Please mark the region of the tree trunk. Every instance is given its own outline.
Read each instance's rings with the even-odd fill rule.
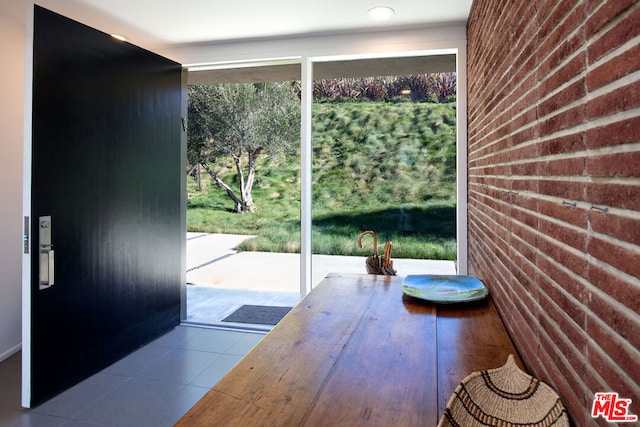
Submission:
[[[239,183],[242,203],[241,206],[241,212],[255,212],[255,206],[252,201],[251,192],[252,181],[253,179],[251,173],[249,173],[249,179],[245,181],[245,176],[242,167],[242,159],[241,155],[233,156],[236,167],[237,172],[239,179]]]
[[[201,163],[202,167],[208,172],[211,177],[216,183],[219,186],[224,189],[229,197],[233,200],[235,204],[235,208],[237,212],[243,212],[242,207],[243,201],[237,197],[231,188],[219,178],[215,172],[205,163]]]
[[[201,170],[201,166],[199,162],[196,166],[196,170],[195,170],[198,189],[199,192],[202,192],[202,185]]]
[[[200,164],[198,163],[188,171],[187,175],[189,176],[193,176],[196,181],[198,185],[198,191],[202,193],[202,186],[201,173]]]
[[[255,204],[253,203],[252,196],[252,188],[254,183],[255,177],[255,171],[256,161],[258,156],[262,150],[262,147],[255,150],[250,152],[249,151],[248,174],[244,189],[243,188],[244,199],[248,205],[252,208],[252,212],[256,210]]]

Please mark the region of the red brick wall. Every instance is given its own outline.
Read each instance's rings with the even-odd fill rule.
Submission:
[[[529,371],[552,385],[560,393],[576,426],[609,425],[601,417],[597,422],[589,416],[595,391],[614,391],[632,400],[631,413],[640,414],[640,2],[629,0],[532,0],[528,1],[474,0],[468,24],[468,171],[469,271],[487,282],[504,320]]]

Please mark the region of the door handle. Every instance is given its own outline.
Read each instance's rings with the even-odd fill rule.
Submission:
[[[51,287],[54,283],[54,253],[51,235],[51,216],[41,216],[39,219],[39,287],[40,290]]]

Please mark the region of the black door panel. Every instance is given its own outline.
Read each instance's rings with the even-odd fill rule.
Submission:
[[[36,6],[34,13],[34,57],[32,137],[32,203],[31,366],[31,404],[35,405],[103,368],[179,323],[180,308],[181,206],[180,194],[181,176],[180,151],[181,65]],[[51,215],[52,242],[55,255],[55,285],[39,290],[38,216]]]

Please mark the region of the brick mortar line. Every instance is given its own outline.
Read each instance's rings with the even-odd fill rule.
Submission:
[[[525,196],[532,199],[541,200],[562,205],[562,201],[575,202],[576,204],[575,208],[588,210],[595,204],[585,201],[570,200],[567,198],[563,198],[527,191],[519,191],[517,195]],[[609,212],[607,213],[630,219],[640,219],[640,211],[633,210],[614,207],[609,207]],[[513,206],[518,206],[495,198],[485,193],[476,190],[469,186],[470,193],[484,196],[494,201]],[[476,183],[476,186],[493,189],[494,191],[504,192],[503,188]],[[571,207],[568,204],[567,208]]]
[[[640,69],[592,91],[587,89],[584,96],[558,109],[547,115],[539,117],[526,125],[484,145],[483,148],[492,146],[522,131],[526,130],[569,110],[576,107],[583,106],[599,97],[640,80]],[[523,110],[509,121],[496,128],[492,128],[492,132],[482,136],[474,144],[481,143],[489,138],[499,130],[507,126],[512,122],[552,98],[565,89],[581,79],[586,79],[590,71],[600,66],[600,61],[586,67],[582,72],[541,98],[528,109]],[[587,120],[574,127],[561,130],[567,131],[576,129],[597,127],[598,125],[589,123],[596,122],[605,122],[622,113],[629,113],[640,108],[629,110],[618,112],[592,120]],[[540,88],[542,82],[538,81],[537,83],[516,100],[510,101],[511,104],[516,104],[532,92]],[[558,70],[584,51],[579,49],[553,69]],[[506,114],[508,110],[506,110],[478,129],[478,133],[489,128],[496,118]],[[516,87],[506,95],[505,99],[518,88]],[[507,101],[500,101],[491,111],[495,110],[498,105]],[[616,49],[610,53],[625,53]],[[640,35],[634,39],[640,43]],[[483,117],[490,117],[492,114],[487,114]],[[474,125],[470,122],[469,127]]]
[[[610,325],[601,318],[594,313],[589,310],[584,312],[587,315],[591,315],[591,318],[597,323],[599,323],[599,327],[605,330],[606,334],[610,336],[616,336],[621,338],[622,344],[626,349],[630,350],[630,355],[636,359],[636,360],[640,359],[640,350],[632,346],[627,340],[614,330],[612,329]],[[594,341],[597,347],[602,353],[603,355],[607,355],[598,344]],[[616,364],[612,362],[609,366],[613,366]],[[622,376],[626,377],[626,373]],[[586,332],[588,333],[588,329]]]
[[[562,201],[569,201],[569,198],[563,197],[559,197],[527,190],[512,190],[508,188],[477,182],[470,182],[469,187],[473,186],[477,187],[490,189],[499,192],[514,192],[521,196],[538,199],[554,203],[562,204]],[[469,174],[469,178],[475,177],[480,178],[488,177],[487,178],[507,180],[513,178],[513,176],[493,175],[475,175]],[[640,214],[640,211],[621,208],[613,208],[617,213],[621,214],[625,212],[638,213]],[[531,176],[518,175],[518,181],[526,180],[530,180]],[[541,181],[557,181],[553,175]],[[573,200],[579,203],[586,205],[592,205],[584,200]],[[582,182],[586,183],[595,182],[586,180],[578,181],[569,181],[572,182]],[[476,190],[475,193],[487,195],[486,194]],[[588,179],[590,177],[586,176],[584,177]]]
[[[502,113],[493,115],[496,117],[500,117],[503,113],[504,115],[506,111],[499,108],[503,103],[515,104],[532,91],[528,91],[515,100],[510,100],[511,95],[521,87],[516,83],[508,93],[505,93],[503,99],[498,102],[494,103],[493,108],[486,113],[485,118],[491,116],[494,111],[501,111]],[[524,61],[520,66],[514,69],[510,69],[506,70],[510,76],[504,84],[500,85],[501,88],[507,86],[514,81],[515,77],[524,67]],[[537,72],[534,66],[530,71],[523,76],[520,81],[527,80],[531,75],[535,75]],[[490,126],[490,122],[483,125],[478,131],[482,131]],[[516,57],[523,52],[526,47],[526,43],[514,57]],[[477,93],[480,97],[485,98],[482,94],[487,92],[485,91]],[[498,85],[501,79],[495,84]],[[537,88],[538,84],[532,87]],[[530,54],[535,56],[535,53]]]
[[[558,181],[572,183],[586,183],[629,185],[640,185],[640,177],[596,177],[588,175],[490,175],[486,174],[482,175],[476,175],[469,173],[468,178],[476,177],[479,178],[489,178],[498,179],[506,181],[527,181],[534,180],[544,182],[549,182]],[[510,188],[494,187],[498,190],[504,190],[515,191],[519,193],[538,194],[538,193],[528,191],[512,190]]]
[[[619,122],[633,118],[640,117],[640,106],[626,110],[617,112],[616,113],[588,120],[583,123],[587,131],[610,124]]]
[[[498,166],[519,165],[531,163],[536,163],[548,161],[577,159],[610,154],[620,154],[640,151],[640,142],[629,143],[592,148],[585,148],[584,150],[539,156],[514,160],[506,162],[498,162],[487,165],[470,167],[469,170],[485,168],[489,166]],[[509,150],[502,150],[500,154],[516,150],[521,146],[516,146]],[[473,158],[472,160],[480,160],[489,158],[489,156]]]
[[[553,328],[557,330],[557,323],[554,319],[547,315],[545,311],[543,310],[538,297],[538,299],[536,302],[537,314],[531,311],[527,305],[523,300],[516,295],[520,304],[518,304],[520,308],[526,310],[529,314],[531,318],[536,319],[540,316],[544,316],[552,326]],[[553,342],[550,336],[543,329],[539,328],[529,328],[528,330],[535,335],[543,334],[547,337],[549,342]],[[568,316],[565,318],[571,321],[581,330],[587,335],[586,328],[576,323],[573,319]],[[559,312],[563,314],[563,310],[561,310],[549,295],[543,292],[538,293],[544,295],[557,307]],[[504,277],[501,273],[497,272],[495,273],[500,276],[504,283],[508,283],[512,280]],[[541,271],[536,265],[529,262],[529,264],[533,266],[537,274],[541,274]],[[572,295],[568,294],[562,289],[562,293],[574,300],[575,300]],[[557,354],[562,354],[561,350],[556,346],[554,346]],[[519,336],[523,339],[526,339],[526,334],[520,332]],[[521,239],[517,236],[514,236],[528,246],[531,247],[527,242]],[[547,275],[543,274],[546,277],[553,283],[557,283],[556,281],[551,279]],[[576,348],[571,341],[568,341],[567,344],[572,347]],[[581,355],[580,358],[585,365],[587,365],[586,361]],[[504,266],[507,271],[511,270],[507,267],[509,266]],[[539,252],[535,249],[534,247],[534,252]],[[528,261],[528,259],[523,256],[524,259]],[[510,278],[515,280],[515,277]],[[495,249],[500,250],[499,247]],[[519,250],[518,253],[522,254]],[[487,264],[484,261],[483,264]],[[503,288],[502,284],[500,287]],[[500,252],[504,254],[501,250]],[[523,269],[518,269],[521,271]],[[562,357],[564,358],[566,362],[566,358]]]
[[[479,219],[479,215],[485,216],[486,218],[494,224],[496,228],[499,228],[505,231],[510,234],[510,231],[495,221],[490,217],[480,210],[478,209],[473,209],[473,211],[479,213],[474,216]],[[485,225],[489,225],[484,221],[479,221]],[[490,210],[496,211],[490,207],[487,206],[487,208],[492,209]],[[501,237],[498,237],[499,239],[504,241]],[[507,242],[505,240],[505,243],[509,243]],[[471,210],[470,213],[471,215]]]
[[[633,48],[640,44],[640,35],[637,35],[623,44],[599,58],[594,62],[590,64],[587,64],[587,67],[591,69],[595,69],[605,64],[611,60],[621,55],[626,53]],[[590,38],[586,46],[590,46],[595,43],[600,39],[594,40]]]
[[[535,56],[540,50],[541,45],[545,43],[555,32],[551,30],[544,39],[537,39],[534,34],[528,41],[536,43],[536,49],[532,51],[531,56]],[[534,11],[534,18],[531,25],[537,21],[537,28],[542,27],[552,16],[558,5],[555,6],[550,12],[544,21],[539,21],[538,11]],[[586,15],[582,22],[571,32],[565,36],[565,40],[571,38],[577,33],[583,30],[586,20]],[[562,25],[568,19],[572,12],[580,6],[578,4],[565,14],[560,22],[554,23],[553,27],[556,28]],[[549,50],[548,54],[541,57],[535,62],[539,65],[543,62],[559,49],[562,45],[556,45],[554,49]],[[578,49],[567,59],[553,69],[555,70],[560,68],[574,58],[579,52],[584,50],[584,47]],[[511,76],[506,82],[507,84],[514,80],[514,76],[524,67],[524,62],[516,69],[510,71]],[[537,72],[537,68],[535,67],[521,79],[524,80]],[[524,43],[522,47],[517,53],[519,56],[526,48],[529,43]],[[520,86],[515,86],[513,90],[506,94],[504,98],[507,99],[512,92]],[[517,40],[523,40],[520,36]],[[518,22],[519,24],[522,20],[522,17]],[[510,55],[516,57],[518,55]],[[486,91],[480,93],[486,93]],[[538,83],[535,87],[539,85]]]
[[[500,110],[499,106],[505,103],[512,105],[517,103],[532,91],[537,89],[538,83],[518,98],[514,100],[507,101],[512,93],[516,91],[520,86],[516,84],[510,92],[505,94],[503,99],[494,103],[494,107],[483,115],[485,116],[476,120],[480,120],[478,132],[483,132],[486,128],[491,128],[491,124],[494,123],[497,118],[502,116],[507,113],[508,110]],[[536,71],[532,71],[523,78],[525,79]],[[493,117],[492,120],[487,121],[488,117]],[[486,98],[479,94],[478,98]],[[495,111],[500,111],[500,113],[494,115]],[[533,108],[537,108],[537,104],[534,104]],[[484,138],[492,134],[489,132]],[[469,125],[474,125],[473,120]],[[493,129],[499,129],[505,125],[503,125],[498,128]]]
[[[476,232],[480,235],[486,237],[486,239],[482,241],[484,248],[490,250],[492,246],[495,250],[490,253],[487,253],[486,256],[497,253],[496,251],[503,255],[505,259],[509,258],[507,254],[502,251],[499,246],[495,245],[495,239],[488,239],[489,236],[481,230],[477,228]],[[503,282],[501,283],[508,283],[507,278],[501,273],[501,269],[504,269],[505,271],[509,271],[509,269],[498,257],[494,257],[492,261],[498,264],[501,268],[493,268],[491,273]],[[486,242],[490,242],[491,246],[490,248]],[[502,240],[498,235],[494,236]],[[478,221],[480,222],[486,225],[483,221]],[[478,211],[478,213],[483,214],[483,213]],[[478,215],[475,217],[479,219]],[[508,244],[505,246],[509,246]]]
[[[487,225],[487,223],[486,222],[481,220],[481,217],[488,217],[482,211],[478,210],[476,210],[476,214],[475,215],[471,214],[477,219],[477,221],[483,224]],[[506,244],[504,245],[509,246],[507,241],[505,241],[495,233],[496,238],[501,240]],[[481,230],[477,230],[477,232],[488,237],[486,233],[482,233]],[[491,240],[487,240],[492,242],[492,244],[495,243],[495,239],[489,239]],[[507,257],[507,254],[503,254],[505,253],[501,251],[500,252]],[[494,246],[499,250],[499,249],[495,244]],[[500,225],[496,223],[498,227]]]
[[[468,154],[469,160],[482,160],[500,154],[524,148],[544,142],[559,138],[578,134],[601,127],[634,118],[640,117],[640,107],[618,112],[613,114],[586,121],[577,126],[565,129],[535,138],[514,146],[509,147],[483,155],[474,157],[474,154],[484,151],[487,147],[498,144],[508,138],[520,132],[531,128],[539,124],[538,120],[532,122],[527,126],[519,128],[497,140],[485,145],[481,145],[481,140],[476,141],[470,140],[470,148],[476,145],[480,148],[470,150]],[[608,147],[625,146],[636,143],[632,142]],[[585,151],[594,150],[606,147],[599,147],[597,148],[585,148]]]
[[[487,28],[488,31],[494,34],[498,34],[498,29],[508,25],[509,23],[509,16],[506,14],[502,14],[497,20],[493,22],[491,28]],[[488,51],[484,54],[478,55],[469,59],[472,61],[477,58],[478,63],[487,63],[487,58],[492,58],[491,52]],[[521,48],[518,52],[519,55],[526,48],[527,44],[524,44],[522,50]],[[518,27],[523,19],[523,15],[518,22]],[[485,25],[488,21],[484,21]],[[501,76],[500,79],[501,80],[503,76]]]
[[[599,267],[603,269],[607,272],[613,275],[621,277],[626,282],[631,286],[640,289],[640,278],[637,277],[624,272],[617,269],[604,261],[597,258],[589,254],[586,254],[586,261]]]
[[[636,2],[637,3],[630,6],[626,10],[619,14],[613,19],[612,19],[603,26],[594,34],[588,40],[593,40],[593,44],[594,43],[607,36],[610,31],[619,25],[621,21],[622,21],[631,15],[640,5]],[[586,24],[590,18],[596,15],[607,4],[604,1],[597,9],[593,10],[591,14],[586,16],[584,23]],[[592,43],[589,43],[590,46]]]
[[[586,322],[582,325],[578,323],[575,319],[568,315],[557,303],[552,297],[552,296],[544,292],[539,292],[542,296],[546,297],[546,302],[547,302],[554,306],[557,311],[566,320],[570,322],[586,336],[587,336],[586,327]],[[549,315],[547,311],[541,309],[540,311],[548,321],[554,325],[557,333],[558,327],[558,322],[554,320],[554,318]],[[577,349],[579,348],[571,341],[568,341],[567,344]],[[573,298],[575,301],[570,301],[570,303],[574,304],[577,299]],[[540,308],[542,308],[542,303],[540,303]],[[557,282],[553,281],[552,282],[557,284]],[[548,335],[547,333],[547,337],[552,338]],[[561,333],[558,335],[562,335]]]
[[[537,64],[538,68],[542,64],[551,59],[562,47],[564,42],[571,40],[577,34],[584,31],[586,20],[582,20],[580,24],[569,33],[564,35],[564,37],[558,41],[554,48],[550,49],[547,53],[539,57]],[[583,44],[549,71],[547,74],[539,76],[538,81],[539,82],[548,80],[553,72],[562,68],[578,56],[587,53],[587,43],[583,43]],[[549,37],[539,42],[536,47],[536,52],[540,52],[542,46]],[[565,19],[572,13],[568,12]],[[588,64],[586,64],[586,68],[588,68]],[[549,33],[550,36],[553,33]],[[587,70],[583,70],[584,73]]]
[[[597,341],[592,339],[589,340],[585,349],[585,354],[589,355],[589,344],[591,344],[593,349],[600,354],[602,359],[608,360],[607,366],[615,372],[622,380],[624,382],[631,386],[635,383],[637,385],[634,380],[630,378],[629,373],[624,371],[601,347]],[[608,390],[615,390],[618,388],[618,384],[612,384],[603,378],[598,371],[592,369],[591,372],[600,379],[602,384],[606,384],[608,386]],[[620,337],[620,344],[626,349],[630,349],[635,350],[631,344],[623,337],[614,331],[612,331],[612,336],[616,337]],[[591,312],[595,321],[601,320],[598,316]],[[590,311],[585,310],[585,313],[589,313]]]
[[[631,309],[610,296],[606,293],[580,275],[567,268],[558,260],[549,256],[544,252],[533,246],[516,236],[520,241],[539,257],[543,257],[577,282],[581,284],[586,291],[598,293],[600,297],[609,299],[610,306],[614,307],[630,318],[637,314]],[[525,229],[550,243],[555,244],[574,255],[586,255],[583,259],[587,262],[595,263],[594,260],[598,260],[598,266],[605,268],[613,274],[619,274],[625,277],[630,277],[630,276],[607,263],[585,252],[580,251],[548,236],[522,222],[511,219]],[[577,299],[566,291],[562,285],[546,274],[535,264],[534,269],[553,283],[557,285],[556,289],[566,296],[571,298],[579,303]],[[631,284],[636,283],[636,279],[630,282]],[[580,303],[579,305],[586,308],[586,305]],[[589,310],[595,317],[599,316]],[[501,251],[504,256],[508,255]],[[500,214],[500,213],[494,210],[495,213]],[[518,253],[522,254],[519,250]]]
[[[518,175],[514,174],[508,175],[497,175],[491,174],[475,175],[470,173],[468,178],[474,178],[495,179],[510,182],[535,181],[544,183],[553,182],[558,182],[590,184],[608,184],[613,185],[636,186],[640,185],[640,177],[633,176],[629,177],[607,176],[577,175]],[[508,191],[522,194],[523,193],[537,194],[536,192],[525,190],[520,190],[504,187],[494,187],[499,191]]]
[[[638,117],[640,117],[640,107],[636,107],[631,109],[600,117],[583,122],[573,127],[564,129],[531,139],[514,146],[510,147],[478,157],[479,159],[488,157],[496,154],[521,148],[562,137],[573,135],[611,124]],[[495,145],[516,134],[529,129],[540,124],[541,120],[537,119],[517,129],[485,145],[480,145],[480,148],[470,150],[468,155],[471,158],[473,154],[483,150],[487,147]],[[470,147],[481,144],[482,140],[486,139],[487,135],[477,140],[470,139]]]
[[[584,98],[587,102],[592,101],[602,96],[605,96],[610,93],[614,91],[625,87],[631,84],[637,83],[640,79],[640,69],[630,73],[598,88],[592,91],[587,90],[586,94]]]
[[[489,195],[483,194],[486,198],[491,200],[497,205],[507,205],[520,211],[529,214],[537,219],[545,220],[557,225],[565,227],[577,232],[584,234],[588,239],[592,237],[597,238],[625,249],[634,252],[640,252],[640,246],[621,240],[610,235],[594,231],[590,228],[583,228],[547,215],[513,204],[504,202]],[[571,248],[575,255],[584,254],[588,257],[595,258],[586,252],[580,251],[558,240],[554,239],[558,243],[563,245],[567,248]],[[491,210],[498,216],[506,217],[507,216],[477,199],[476,200],[481,204]],[[534,229],[523,223],[515,219],[511,218],[511,220],[524,225],[531,231],[540,235],[547,236],[538,230]],[[509,233],[512,232],[495,221],[491,221],[496,225]],[[616,274],[621,273],[626,276],[633,277],[612,266],[616,270]],[[640,279],[634,279],[640,286]],[[605,265],[610,266],[607,262],[602,261]],[[640,212],[635,215],[640,217]],[[627,212],[637,212],[629,210]],[[635,216],[630,217],[635,220]],[[600,265],[604,268],[606,266]]]
[[[517,132],[527,130],[537,125],[537,122],[531,122],[526,126],[519,128],[515,131],[496,139],[492,140],[487,143],[482,142],[492,135],[489,134],[477,140],[470,139],[468,145],[471,149],[468,153],[468,157],[471,159],[476,153],[487,150],[489,154],[477,157],[478,159],[487,157],[505,152],[513,148],[513,146],[495,151],[488,150],[492,147],[501,143],[511,137]],[[525,147],[531,145],[536,145],[539,141],[536,139],[531,139],[516,146],[519,147]],[[478,148],[472,148],[478,144]]]
[[[537,219],[541,219],[550,222],[555,225],[561,226],[582,234],[584,234],[587,239],[594,237],[617,245],[626,249],[640,253],[640,246],[634,244],[629,242],[626,242],[611,236],[611,235],[595,231],[590,228],[585,228],[566,222],[554,217],[516,205],[512,205],[512,208],[531,215]],[[640,287],[640,279],[636,278],[634,280]],[[583,253],[589,256],[593,257],[586,252]],[[586,225],[590,225],[589,220]],[[627,274],[625,273],[620,271],[620,273]],[[563,242],[556,240],[561,243]]]
[[[533,312],[528,305],[517,296],[518,299],[521,303],[515,315],[526,321],[529,319],[537,319],[538,317],[535,312]],[[519,336],[525,339],[528,334],[522,333],[522,329],[518,327],[517,321],[512,327],[513,332],[520,331]],[[531,328],[527,329],[533,333],[533,334],[538,335],[539,331],[538,329]],[[539,308],[539,304],[536,304],[534,308],[536,308],[536,312],[540,311]],[[528,324],[525,326],[530,327],[530,325]],[[509,321],[504,323],[510,323]],[[535,344],[539,344],[536,341]]]
[[[508,125],[509,122],[516,119],[514,117],[508,122],[504,123],[498,127],[492,127],[493,124],[501,117],[508,114],[511,110],[507,109],[501,110],[500,114],[493,114],[494,111],[498,110],[499,106],[506,101],[495,102],[495,106],[480,120],[484,123],[479,123],[480,127],[477,127],[477,132],[481,133],[488,129],[492,130],[478,139],[478,142],[482,142],[483,140],[487,139],[497,131]],[[538,83],[524,93],[518,98],[507,103],[510,105],[515,105],[533,91],[538,90]],[[538,105],[537,102],[517,116],[518,117],[534,108],[537,109]],[[506,100],[519,86],[513,89],[510,93],[505,95]],[[471,121],[468,127],[473,127],[475,123]],[[505,136],[505,137],[514,133],[512,132]],[[490,116],[492,118],[487,121]]]
[[[582,409],[582,405],[586,397],[593,398],[593,395],[583,376],[580,372],[576,371],[576,367],[570,365],[568,360],[564,354],[561,352],[557,354],[561,359],[565,369],[578,375],[578,379],[572,378],[573,382],[569,382],[563,374],[565,372],[558,370],[561,375],[549,375],[547,367],[543,362],[539,362],[541,367],[547,374],[551,378],[555,378],[563,382],[564,385],[571,389],[571,392],[575,395],[579,405],[580,405],[579,410]],[[541,360],[547,360],[552,367],[558,368],[554,358],[545,347],[540,347],[540,350],[543,354],[543,358],[538,358]],[[584,414],[580,413],[570,413],[570,417],[575,421],[577,421],[576,425],[583,425],[582,418],[577,417]],[[584,369],[584,368],[589,366],[585,358],[581,353],[576,357],[581,361],[585,360],[580,368]],[[575,387],[576,385],[580,387],[580,395],[576,392]],[[565,406],[570,399],[564,397]],[[557,384],[554,388],[558,389]]]
[[[591,156],[596,156],[612,154],[617,154],[630,153],[640,151],[640,135],[638,138],[638,142],[633,142],[621,144],[591,148],[589,148],[585,151]]]
[[[633,277],[602,260],[600,260],[589,253],[578,250],[558,240],[546,238],[548,236],[538,231],[519,221],[514,220],[524,228],[550,243],[555,244],[565,250],[577,256],[583,255],[586,263],[590,262],[597,265],[602,268],[615,275],[619,275],[626,278]],[[612,306],[619,305],[620,308],[623,308],[630,313],[636,313],[610,296],[596,286],[592,284],[580,275],[567,268],[558,260],[549,256],[537,248],[533,247],[526,242],[523,242],[536,253],[557,266],[562,268],[565,273],[580,279],[579,281],[585,286],[585,289],[596,290],[617,303]],[[563,292],[565,292],[561,285],[547,275],[536,265],[534,268],[550,280],[559,285]],[[634,279],[627,282],[631,284],[637,284],[638,279]],[[638,247],[635,246],[636,252]],[[595,260],[599,260],[596,264]]]
[[[583,45],[557,65],[544,76],[537,76],[543,79],[538,78],[536,84],[516,100],[512,101],[507,101],[512,93],[517,90],[520,86],[515,86],[509,93],[505,94],[504,99],[495,105],[488,113],[496,110],[500,104],[505,103],[515,104],[530,93],[535,90],[539,89],[542,81],[545,81],[553,75],[553,72],[559,70],[578,56],[586,52],[586,45]],[[589,69],[588,63],[586,68],[578,75],[568,82],[566,82],[561,86],[543,98],[539,99],[538,102],[531,108],[537,108],[540,103],[552,98],[556,94],[570,85],[573,84],[581,78],[585,77]],[[536,66],[520,80],[523,81],[533,74],[537,73],[539,65],[549,58],[561,48],[561,44],[555,47],[555,49],[551,49],[545,56],[542,56],[536,60]],[[584,31],[585,20],[576,28],[566,36],[565,40],[570,38],[580,31]],[[540,51],[540,47],[554,32],[550,32],[545,39],[539,40],[538,39],[536,49],[532,55],[536,55]],[[510,83],[515,75],[525,65],[523,64],[512,72],[512,76],[506,83]],[[571,11],[564,16],[563,22],[556,24],[559,26],[566,20],[571,13]],[[490,122],[478,129],[481,131],[490,126]],[[551,13],[547,19],[550,19]],[[578,5],[571,10],[573,11]],[[539,25],[543,26],[544,22]],[[491,116],[486,114],[485,117]],[[532,110],[530,108],[525,111]],[[503,125],[499,129],[507,124]]]
[[[566,83],[539,100],[531,107],[520,112],[517,116],[495,128],[489,133],[475,140],[471,140],[470,146],[480,144],[480,148],[469,152],[469,158],[475,153],[500,143],[523,131],[529,130],[570,110],[581,107],[585,108],[588,103],[619,89],[634,83],[640,80],[640,69],[599,88],[592,92],[586,91],[585,95],[543,116],[537,116],[537,118],[521,127],[513,130],[497,139],[490,139],[500,130],[509,126],[509,124],[535,109],[537,110],[539,106],[582,78],[586,78],[586,73]],[[575,134],[607,124],[614,123],[628,118],[637,117],[639,108],[637,107],[629,110],[617,112],[591,120],[586,118],[575,126],[541,136],[530,142],[534,144],[562,136]],[[533,88],[513,103],[516,103],[535,89]],[[484,127],[490,126],[495,119]],[[484,145],[483,141],[490,141]],[[505,150],[499,150],[498,153]]]
[[[576,2],[576,4],[569,10],[565,14],[563,18],[560,22],[552,22],[550,26],[556,28],[560,27],[577,8],[582,8],[584,13],[584,6],[581,2]],[[539,10],[536,10],[536,17],[539,23],[539,27],[542,27],[553,18],[554,13],[558,8],[561,2],[557,2],[554,8],[552,9],[544,20],[539,20]],[[581,22],[576,29],[565,37],[565,40],[570,38],[573,34],[583,28],[588,19],[588,14],[582,13],[582,18]],[[549,39],[549,38],[553,32],[549,32],[548,36],[541,40],[538,46],[544,42]]]
[[[569,362],[563,351],[557,346],[553,346],[557,350],[556,355],[561,356],[563,366],[565,371],[559,369],[559,372],[563,372],[570,371],[576,374],[573,379],[573,383],[577,382],[582,384],[585,390],[588,390],[579,373]],[[584,352],[570,340],[567,340],[563,342],[568,346],[578,350],[574,354],[577,360],[585,366],[589,366],[587,360],[584,356]],[[550,321],[548,323],[550,324],[557,336],[563,336],[562,330],[559,326],[557,322],[548,316],[544,316]],[[540,335],[544,335],[547,339],[548,342],[555,343],[554,339],[547,333],[545,329],[540,328],[538,331]],[[588,335],[584,327],[575,322],[571,317],[566,316],[566,318],[574,323],[583,333],[586,337]],[[558,308],[558,311],[563,312],[563,310],[546,294],[544,294],[551,303]],[[544,351],[548,353],[546,347],[542,347]],[[540,313],[545,313],[542,309]],[[553,360],[553,358],[548,358],[548,360]],[[555,365],[557,368],[561,368],[559,366]]]

